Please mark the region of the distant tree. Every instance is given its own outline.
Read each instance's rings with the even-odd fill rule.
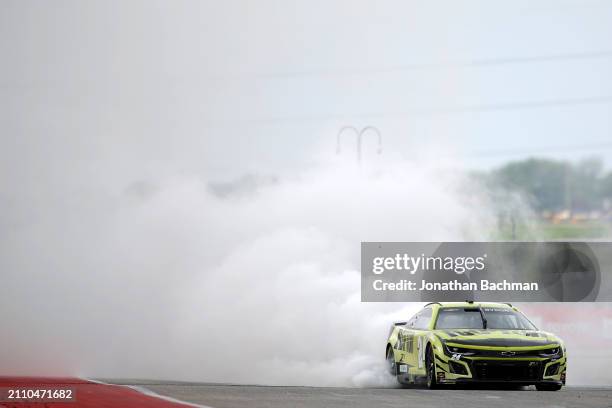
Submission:
[[[601,178],[600,185],[600,193],[603,199],[605,199],[612,200],[612,172],[610,172]]]
[[[531,159],[508,163],[493,173],[493,177],[494,181],[503,187],[512,190],[518,190],[529,196],[536,210],[559,210],[565,208],[567,197],[567,192],[568,174],[571,170],[570,165],[564,162],[545,159]]]
[[[548,210],[557,211],[563,209],[586,211],[600,209],[605,198],[612,198],[612,173],[604,174],[602,161],[598,158],[588,158],[574,164],[564,161],[532,158],[526,160],[511,162],[496,170],[492,174],[492,181],[503,188],[521,192],[529,197],[536,211]]]
[[[585,211],[589,210],[600,209],[602,204],[602,192],[603,162],[598,158],[587,158],[572,167],[571,177],[569,189],[571,196],[572,209]]]

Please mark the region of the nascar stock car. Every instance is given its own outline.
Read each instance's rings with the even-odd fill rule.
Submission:
[[[467,302],[429,303],[408,321],[394,323],[389,334],[386,347],[386,359],[390,371],[401,384],[425,382],[430,389],[446,384],[485,383],[511,383],[517,385],[534,385],[540,391],[557,391],[565,384],[567,364],[566,350],[563,341],[551,333],[540,331],[515,307],[509,304],[494,303]]]

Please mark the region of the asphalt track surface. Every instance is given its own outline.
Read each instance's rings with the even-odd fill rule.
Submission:
[[[373,407],[462,408],[494,408],[498,407],[535,408],[570,408],[591,407],[608,408],[612,407],[612,387],[592,388],[566,387],[556,392],[539,392],[533,387],[527,387],[517,390],[492,389],[486,388],[429,390],[422,387],[402,388],[337,388],[229,385],[185,383],[151,383],[142,385],[158,394],[169,396],[180,400],[215,408],[285,408],[289,407],[302,408],[325,408],[346,407],[369,408]]]
[[[183,408],[191,406],[210,408],[311,408],[360,407],[479,408],[513,407],[540,408],[574,408],[589,407],[612,408],[612,387],[591,388],[567,387],[557,392],[538,392],[532,386],[520,389],[472,388],[459,388],[436,390],[428,390],[423,387],[397,388],[332,388],[240,385],[124,380],[106,380],[100,381],[69,378],[34,378],[0,377],[0,387],[14,387],[25,388],[61,386],[74,388],[77,401],[67,402],[13,402],[0,401],[0,408],[21,408],[34,407],[57,408],[99,407],[103,408],[124,407]]]

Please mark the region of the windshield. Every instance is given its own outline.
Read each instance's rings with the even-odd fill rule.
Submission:
[[[481,329],[485,328],[490,329],[521,330],[536,330],[536,327],[526,318],[521,314],[511,309],[499,308],[448,308],[440,309],[438,314],[435,329]],[[486,319],[486,327],[483,318]]]

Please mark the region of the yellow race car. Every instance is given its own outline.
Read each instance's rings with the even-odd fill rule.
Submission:
[[[551,333],[540,331],[515,307],[510,304],[496,303],[467,302],[429,303],[408,321],[394,323],[390,331],[386,346],[386,358],[390,372],[403,384],[414,383],[425,383],[430,389],[445,384],[486,383],[510,383],[518,385],[535,385],[538,390],[555,391],[560,389],[566,382],[567,359],[566,351],[563,341]]]

